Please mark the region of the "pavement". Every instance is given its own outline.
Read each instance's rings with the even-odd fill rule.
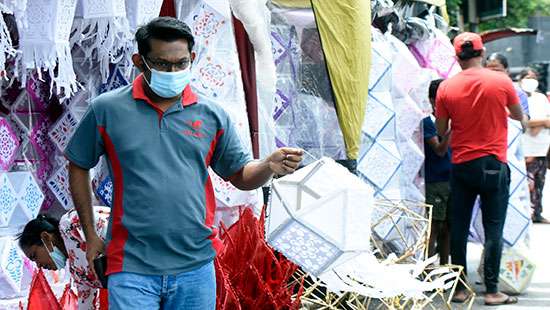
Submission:
[[[525,292],[518,296],[519,302],[514,305],[492,306],[484,306],[483,293],[485,289],[483,285],[473,283],[480,283],[481,280],[477,272],[479,264],[482,248],[480,245],[470,243],[468,247],[468,266],[470,283],[472,283],[477,294],[473,309],[500,309],[504,310],[513,309],[539,310],[546,309],[550,309],[550,242],[550,224],[536,224],[532,226],[531,233],[530,248],[528,254],[529,259],[536,265],[536,270],[534,274],[530,285]]]

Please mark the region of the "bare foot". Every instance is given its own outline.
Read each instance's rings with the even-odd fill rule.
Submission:
[[[469,294],[465,291],[467,290],[456,290],[456,291],[451,300],[453,302],[458,303],[462,303],[466,301],[469,297]]]
[[[488,305],[497,305],[514,304],[518,302],[518,299],[515,297],[507,295],[501,292],[496,292],[498,293],[489,293],[485,294],[485,304]]]

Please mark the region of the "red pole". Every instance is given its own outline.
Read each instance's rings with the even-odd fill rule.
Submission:
[[[242,23],[233,16],[232,18],[233,22],[236,43],[240,65],[242,82],[244,90],[248,116],[252,147],[254,158],[259,159],[259,135],[258,106],[256,80],[254,50],[248,36]]]

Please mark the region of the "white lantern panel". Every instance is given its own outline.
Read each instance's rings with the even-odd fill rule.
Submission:
[[[69,189],[69,181],[68,170],[66,165],[61,165],[47,181],[47,185],[49,189],[53,192],[55,196],[62,206],[67,210],[72,209],[74,206],[72,198]]]
[[[23,257],[16,243],[10,238],[6,237],[4,238],[0,238],[0,298],[9,298],[17,295],[21,290],[21,283],[23,276],[23,270],[24,266]]]
[[[8,225],[18,201],[18,196],[16,192],[13,188],[5,172],[0,175],[0,227],[4,227]]]
[[[8,171],[16,157],[17,151],[19,147],[19,141],[15,133],[5,118],[0,118],[0,171]]]
[[[391,95],[388,91],[387,93],[369,93],[369,100],[366,107],[365,119],[362,126],[362,131],[370,137],[373,138],[377,138],[384,128],[388,125],[390,121],[395,115],[394,111],[392,109],[391,100]],[[390,103],[390,108],[385,104]]]
[[[367,152],[364,157],[359,160],[358,171],[373,184],[380,189],[383,189],[390,179],[395,173],[401,164],[401,160],[396,156],[400,156],[394,142],[390,141],[376,141]]]
[[[31,172],[25,171],[20,172],[12,172],[7,175],[14,189],[18,193],[20,207],[22,211],[27,217],[26,221],[33,219],[38,215],[44,199],[44,195]]]
[[[340,256],[341,252],[335,245],[329,243],[317,234],[311,230],[297,222],[293,221],[285,225],[281,231],[271,236],[268,241],[274,248],[282,253],[288,258],[302,267],[308,272],[314,275],[318,275],[335,261]]]

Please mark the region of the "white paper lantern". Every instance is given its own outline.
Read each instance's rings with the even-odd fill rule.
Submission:
[[[318,275],[348,260],[361,253],[370,251],[370,216],[374,203],[373,190],[357,177],[331,159],[323,158],[289,175],[273,181],[269,213],[266,222],[267,237],[268,243],[311,274]]]
[[[519,251],[513,248],[508,248],[503,250],[500,269],[499,278],[502,289],[507,292],[518,294],[523,293],[530,283],[536,267],[528,258]]]
[[[415,56],[421,66],[427,68],[434,70],[439,77],[446,79],[453,76],[462,70],[461,69],[455,57],[455,51],[447,36],[444,33],[437,29],[433,29],[434,34],[429,39],[416,42],[410,46],[411,51]]]
[[[19,200],[19,206],[25,217],[23,224],[37,216],[40,210],[44,197],[44,196],[39,187],[31,172],[25,171],[19,172],[12,172],[7,175],[14,189],[17,193]]]
[[[131,32],[134,33],[138,27],[147,23],[151,20],[159,16],[160,11],[163,1],[164,0],[126,0],[126,10]]]
[[[17,25],[20,37],[20,49],[17,74],[22,81],[27,79],[27,70],[42,69],[48,71],[52,79],[52,84],[56,84],[56,92],[63,98],[67,98],[77,91],[78,86],[75,73],[72,67],[72,59],[69,41],[76,5],[76,0],[28,0],[23,21]],[[39,75],[42,70],[38,70]]]
[[[131,55],[130,51],[132,44],[132,36],[126,15],[126,8],[124,0],[79,0],[76,16],[72,29],[71,46],[77,45],[81,47],[87,59],[99,61],[99,66],[102,82],[105,83],[109,76],[109,67],[111,63],[118,63],[122,61],[126,64],[129,64]]]

